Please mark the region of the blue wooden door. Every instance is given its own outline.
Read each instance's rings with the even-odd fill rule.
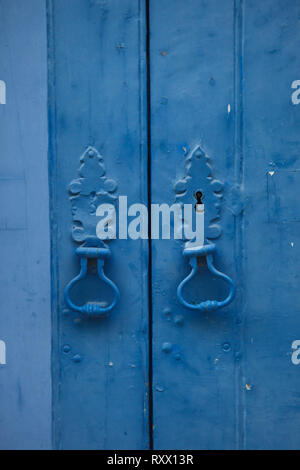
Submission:
[[[148,447],[152,437],[154,448],[293,448],[300,444],[296,432],[300,419],[298,400],[299,373],[291,360],[292,344],[297,333],[299,295],[296,268],[299,255],[299,202],[294,198],[298,182],[298,111],[291,99],[291,85],[298,72],[294,39],[299,33],[297,26],[299,7],[295,2],[268,1],[263,3],[234,1],[166,0],[144,2],[135,0],[107,1],[52,1],[49,13],[50,33],[51,137],[52,216],[55,227],[53,240],[54,324],[55,337],[53,358],[55,379],[54,394],[55,429],[58,447]],[[188,274],[189,265],[183,254],[183,242],[176,240],[117,240],[111,243],[112,255],[107,265],[109,275],[120,288],[120,302],[106,319],[88,321],[73,317],[65,307],[62,292],[78,268],[70,233],[71,220],[70,203],[66,193],[67,184],[77,176],[79,158],[90,145],[103,155],[108,177],[117,180],[119,194],[126,195],[131,202],[170,204],[176,201],[178,185],[189,174],[193,191],[204,188],[203,202],[211,205],[209,191],[219,198],[219,209],[206,222],[212,231],[210,238],[216,245],[214,264],[233,279],[237,287],[236,299],[228,306],[209,313],[180,305],[176,291],[178,284]],[[194,279],[185,286],[184,294],[192,305],[207,299],[223,300],[229,287],[206,269],[205,255]],[[216,186],[205,187],[206,164]],[[194,162],[197,148],[200,153],[200,164]],[[87,296],[92,287],[87,280]],[[148,255],[151,263],[150,275],[147,262]]]
[[[299,330],[299,199],[297,195],[299,180],[299,82],[295,82],[300,71],[295,42],[299,35],[299,2],[243,0],[150,1],[151,142],[152,201],[175,201],[176,182],[186,175],[186,160],[198,145],[202,150],[202,158],[209,158],[212,177],[223,183],[220,213],[211,223],[219,228],[213,236],[216,245],[215,266],[234,279],[237,288],[235,300],[227,307],[206,314],[181,306],[176,295],[176,287],[187,274],[190,267],[182,255],[182,245],[173,241],[152,240],[153,372],[153,399],[154,445],[158,448],[177,448],[226,449],[230,448],[265,449],[299,448],[299,371],[296,367]],[[191,303],[208,298],[224,299],[223,282],[214,282],[212,275],[201,266],[196,277],[186,287],[185,296]],[[190,172],[193,189],[198,191],[203,176],[192,161]]]
[[[0,0],[0,13],[6,24],[0,29],[0,137],[4,152],[0,164],[0,187],[4,203],[0,223],[0,234],[4,269],[1,273],[0,358],[1,389],[0,424],[1,448],[128,449],[299,449],[300,401],[299,393],[300,341],[299,314],[300,208],[297,192],[299,184],[300,73],[296,45],[300,38],[298,1],[288,0],[51,0]],[[205,209],[203,243],[190,248],[190,240],[175,239],[172,229],[170,239],[151,238],[151,203],[171,206],[176,203]],[[137,203],[148,207],[147,232],[136,239],[123,234],[104,245],[97,235],[99,202],[111,203],[120,215],[120,195],[129,207]]]

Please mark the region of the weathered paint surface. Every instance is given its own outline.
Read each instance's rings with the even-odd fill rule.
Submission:
[[[300,2],[278,0],[274,2],[268,0],[258,5],[252,0],[245,3],[243,14],[244,18],[244,78],[243,97],[244,113],[244,190],[248,200],[242,224],[244,228],[243,256],[244,264],[242,279],[244,294],[244,306],[241,336],[244,350],[243,373],[244,380],[252,386],[251,391],[245,391],[244,404],[244,446],[248,448],[299,449],[300,403],[299,389],[300,385],[300,369],[291,362],[291,346],[294,340],[300,339],[299,330],[300,297],[299,282],[300,248],[299,224],[300,218],[299,182],[300,166],[299,151],[300,107],[293,105],[290,99],[292,81],[299,78],[299,59],[295,44],[300,38]],[[272,220],[269,202],[276,195],[277,217]]]
[[[0,34],[0,139],[1,143],[0,188],[2,199],[0,234],[2,251],[0,337],[0,448],[135,449],[149,448],[152,432],[154,449],[299,449],[300,402],[299,249],[300,204],[297,195],[300,179],[299,150],[300,107],[299,92],[300,79],[296,44],[299,37],[300,5],[292,0],[184,0],[26,0],[0,0],[1,29]],[[176,288],[189,271],[181,240],[152,240],[152,314],[149,319],[148,241],[115,240],[110,244],[111,256],[105,263],[105,271],[120,289],[120,302],[103,318],[88,319],[67,308],[64,298],[65,285],[78,274],[79,260],[75,252],[80,231],[79,220],[89,223],[89,217],[71,219],[79,208],[75,199],[70,200],[69,183],[78,177],[79,159],[90,145],[103,156],[107,177],[116,181],[118,195],[128,195],[128,203],[147,203],[148,180],[147,165],[151,163],[151,197],[153,203],[175,203],[178,184],[186,175],[186,159],[199,144],[209,158],[214,179],[223,182],[221,206],[204,226],[213,230],[210,238],[216,245],[215,265],[233,279],[237,287],[236,299],[228,306],[208,314],[184,308],[177,299]],[[226,298],[228,287],[210,274],[204,264],[184,292],[190,302]],[[71,296],[79,304],[96,299],[110,301],[110,293],[92,273]],[[150,99],[148,103],[151,121],[147,123],[146,6],[149,5]],[[52,411],[50,369],[51,335],[49,231],[52,239]],[[49,97],[49,166],[51,230],[49,226],[47,156],[47,86]],[[148,346],[153,344],[153,416],[150,396]],[[151,161],[147,163],[147,124],[151,125]],[[46,29],[48,28],[48,78],[46,72]],[[206,215],[213,209],[204,193]],[[198,191],[197,168],[191,175]]]
[[[300,76],[295,42],[299,35],[300,6],[295,1],[204,1],[188,0],[184,2],[163,0],[151,3],[151,59],[152,175],[152,198],[173,201],[172,185],[184,172],[185,153],[200,143],[211,158],[215,173],[225,184],[221,219],[222,235],[216,242],[218,253],[218,266],[233,277],[238,287],[236,300],[228,308],[205,315],[180,307],[176,298],[176,284],[187,271],[179,244],[173,241],[153,242],[153,344],[154,444],[155,448],[219,448],[278,449],[299,448],[300,403],[299,398],[299,370],[291,360],[293,340],[299,339],[299,218],[300,204],[297,195],[299,183],[299,130],[300,110],[291,99],[291,83]],[[215,284],[204,271],[195,283],[191,298],[221,295],[219,283]]]
[[[152,197],[153,203],[162,200],[169,203],[174,200],[174,183],[185,175],[186,156],[199,144],[209,157],[215,178],[224,181],[224,199],[235,182],[234,118],[232,113],[228,114],[228,102],[234,107],[235,92],[234,85],[234,5],[232,0],[203,2],[188,0],[184,2],[164,0],[150,3],[151,54],[150,60],[151,70]],[[184,308],[177,299],[176,290],[179,283],[189,272],[188,264],[182,255],[182,243],[174,240],[152,241],[153,303],[153,388],[154,410],[154,448],[229,448],[236,445],[236,397],[239,393],[237,379],[239,366],[235,358],[235,340],[237,300],[228,307],[206,314]],[[227,204],[223,202],[218,223],[221,235],[214,240],[217,246],[216,266],[238,282],[234,264],[237,255],[234,241],[235,219]],[[214,280],[204,267],[187,286],[186,297],[190,302],[211,299],[221,300],[226,296],[227,288],[222,282]],[[173,346],[167,355],[162,347],[166,340]],[[223,345],[230,342],[229,351],[224,351]],[[190,203],[196,203],[192,194]],[[204,176],[199,175],[199,185]],[[195,184],[194,192],[200,188]]]
[[[0,289],[1,306],[0,321],[0,449],[25,449],[38,448],[43,449],[51,447],[51,394],[50,371],[51,334],[50,285],[50,255],[47,146],[47,64],[46,41],[46,12],[44,3],[37,0],[0,0],[1,27],[0,32],[0,153],[0,194],[1,200],[0,233],[1,256]],[[6,86],[6,101],[4,97],[2,81]]]
[[[148,366],[147,359],[148,337],[147,242],[128,240],[115,240],[110,245],[111,255],[104,265],[106,273],[120,289],[120,302],[105,318],[88,319],[66,308],[63,294],[66,284],[78,273],[79,267],[72,235],[73,222],[68,190],[69,183],[78,176],[79,159],[88,146],[94,146],[104,159],[107,175],[118,182],[118,194],[128,195],[128,204],[138,201],[146,202],[147,187],[146,172],[147,163],[145,121],[145,23],[144,2],[133,0],[117,1],[56,0],[48,2],[50,62],[50,164],[52,204],[52,242],[54,350],[53,355],[54,445],[59,448],[94,448],[141,449],[149,446],[148,435]],[[73,294],[77,296],[77,303],[82,304],[93,299],[109,301],[110,291],[92,274]]]

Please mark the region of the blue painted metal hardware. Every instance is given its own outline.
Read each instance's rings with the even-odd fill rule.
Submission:
[[[75,311],[86,314],[89,316],[99,316],[107,313],[113,309],[120,297],[119,290],[115,284],[104,274],[104,263],[106,258],[110,256],[110,251],[101,240],[97,240],[93,241],[92,238],[76,249],[76,253],[80,258],[80,267],[81,265],[80,273],[68,283],[65,289],[65,301],[70,308]],[[72,302],[70,295],[70,292],[74,285],[84,278],[87,274],[88,262],[88,258],[97,258],[97,271],[98,277],[111,287],[113,291],[113,301],[108,305],[104,305],[103,302],[87,302],[83,305],[79,306]],[[92,242],[96,246],[89,246]]]
[[[98,152],[96,148],[89,146],[80,157],[79,177],[71,182],[69,186],[70,200],[72,208],[73,227],[72,228],[72,237],[74,241],[80,243],[84,241],[89,237],[96,237],[96,227],[98,220],[96,217],[96,211],[98,206],[103,203],[114,205],[116,210],[117,197],[115,194],[117,187],[117,182],[106,177],[106,173],[103,156]]]
[[[189,263],[192,269],[188,275],[179,285],[177,289],[177,295],[180,302],[188,308],[201,311],[203,312],[208,311],[216,310],[229,304],[233,300],[235,293],[235,285],[230,277],[216,269],[213,263],[213,253],[215,252],[216,248],[215,244],[209,244],[204,246],[189,248],[185,248],[183,251],[183,255],[189,257]],[[182,291],[185,285],[190,279],[194,277],[198,269],[198,258],[204,256],[206,257],[208,269],[209,269],[211,273],[227,282],[230,287],[228,295],[223,301],[209,300],[194,304],[187,302],[183,297]]]
[[[235,292],[235,287],[231,278],[217,270],[213,263],[213,254],[216,250],[216,246],[208,240],[220,238],[222,231],[220,223],[220,212],[223,188],[223,183],[213,177],[212,165],[209,157],[201,146],[197,145],[186,158],[186,173],[184,178],[175,183],[176,200],[182,204],[189,203],[196,198],[197,202],[195,209],[198,210],[199,204],[203,204],[204,218],[205,222],[203,235],[204,245],[199,245],[195,239],[189,240],[185,243],[183,255],[189,257],[189,263],[192,269],[188,275],[179,285],[177,289],[177,296],[180,302],[186,307],[194,310],[205,311],[211,311],[226,306],[233,300]],[[187,302],[183,297],[183,289],[186,283],[195,276],[198,269],[198,258],[206,256],[208,269],[216,276],[226,281],[230,287],[229,294],[223,301],[211,300],[204,301],[197,304]]]
[[[220,218],[221,204],[223,197],[223,182],[213,177],[213,170],[211,160],[207,154],[201,146],[197,145],[186,157],[185,174],[183,178],[176,181],[174,188],[176,195],[176,202],[182,204],[199,203],[204,204],[205,208],[204,218],[205,226],[205,240],[214,240],[220,237],[222,233],[222,227],[220,223]]]
[[[96,237],[96,227],[98,220],[96,216],[97,207],[102,203],[107,203],[115,205],[117,199],[115,193],[118,184],[113,180],[106,177],[105,172],[104,160],[96,148],[89,146],[80,158],[79,178],[71,182],[69,186],[70,200],[72,207],[73,226],[72,231],[72,236],[75,242],[85,242],[76,249],[76,253],[80,258],[80,263],[81,269],[79,274],[69,282],[65,289],[65,300],[67,304],[72,310],[92,316],[99,316],[105,314],[113,309],[119,298],[119,291],[117,287],[104,273],[104,261],[110,254],[110,250],[104,242]],[[72,287],[87,275],[88,263],[89,258],[97,258],[97,269],[98,277],[111,287],[113,291],[113,300],[108,306],[100,302],[88,302],[83,305],[79,306],[75,304],[71,301],[70,294]]]

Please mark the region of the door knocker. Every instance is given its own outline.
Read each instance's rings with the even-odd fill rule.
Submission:
[[[114,193],[117,186],[115,181],[107,178],[105,174],[103,159],[96,149],[89,146],[80,159],[79,178],[72,181],[69,187],[73,221],[72,236],[74,241],[81,244],[75,250],[76,253],[80,260],[80,273],[68,283],[65,289],[65,302],[71,309],[91,317],[104,315],[114,308],[119,299],[119,290],[115,283],[106,276],[104,272],[104,267],[105,261],[110,255],[110,249],[104,241],[96,237],[96,209],[100,203],[107,203],[115,205],[116,197]],[[71,299],[71,293],[73,286],[86,277],[88,269],[88,262],[92,259],[97,259],[97,274],[99,278],[112,289],[113,295],[112,301],[108,304],[102,301],[87,301],[82,305],[76,305]]]
[[[187,277],[180,282],[177,289],[177,295],[178,299],[185,307],[203,312],[215,310],[227,305],[233,300],[235,293],[235,285],[230,277],[215,268],[214,263],[213,256],[216,250],[216,245],[210,241],[216,239],[221,235],[221,227],[217,222],[220,217],[220,207],[222,196],[223,185],[220,181],[213,178],[210,164],[207,156],[200,146],[197,146],[190,154],[187,159],[186,174],[185,178],[178,181],[175,186],[176,200],[182,204],[190,203],[194,196],[198,202],[195,205],[196,215],[200,220],[199,226],[201,231],[194,239],[186,241],[183,250],[183,256],[188,259],[191,269]],[[198,270],[198,259],[205,256],[209,271],[218,278],[226,282],[230,288],[227,296],[223,301],[211,300],[206,300],[199,303],[189,303],[183,296],[183,288],[196,274]],[[203,195],[205,195],[205,199],[202,201]]]

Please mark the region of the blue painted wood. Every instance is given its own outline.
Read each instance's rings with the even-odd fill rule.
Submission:
[[[235,124],[233,116],[235,95],[234,82],[234,4],[231,0],[206,2],[190,0],[184,2],[164,0],[150,3],[151,53],[151,93],[152,175],[152,202],[172,203],[175,199],[174,184],[185,175],[186,157],[199,144],[209,158],[215,179],[224,181],[224,199],[219,223],[223,233],[214,240],[217,246],[216,265],[236,281],[235,263],[236,251],[234,238],[235,220],[230,208],[229,193],[235,182],[234,170],[235,160],[234,134]],[[237,302],[215,312],[205,313],[187,309],[179,303],[176,293],[177,285],[189,272],[188,264],[182,255],[183,243],[176,240],[152,240],[153,261],[153,361],[154,447],[161,449],[210,449],[235,447],[238,434],[237,405],[239,391],[238,380],[239,365],[236,356],[235,336],[237,313]],[[199,302],[206,299],[222,300],[226,295],[227,287],[213,277],[204,265],[195,279],[191,281],[186,296],[189,301]],[[195,183],[194,192],[199,189],[203,176],[199,174],[199,183]],[[171,345],[167,353],[163,345],[167,343]],[[191,196],[190,204],[195,204],[196,200]],[[228,104],[233,110],[228,114]]]
[[[1,27],[0,32],[0,80],[6,84],[6,100],[0,100],[0,194],[1,199],[0,232],[1,256],[0,287],[1,308],[0,321],[0,342],[6,346],[6,365],[2,354],[0,360],[0,449],[45,449],[51,447],[51,370],[50,363],[51,341],[50,280],[50,258],[47,143],[47,74],[46,33],[46,14],[44,2],[37,0],[0,0]]]
[[[225,309],[205,314],[183,308],[176,299],[176,285],[187,273],[187,266],[182,262],[181,247],[177,241],[153,241],[153,357],[154,447],[160,449],[175,448],[226,449],[230,448],[287,449],[299,448],[299,371],[291,360],[291,343],[298,338],[299,288],[297,269],[299,262],[299,201],[296,196],[299,177],[299,111],[291,99],[293,81],[299,79],[295,43],[299,33],[299,6],[296,2],[268,1],[259,4],[255,1],[164,1],[150,3],[151,51],[151,93],[152,175],[152,202],[173,202],[173,184],[184,175],[185,156],[199,143],[210,157],[215,175],[225,183],[220,223],[222,234],[215,242],[218,250],[217,266],[234,278],[238,288],[235,302]],[[221,285],[203,268],[191,292],[191,298],[203,299],[217,295],[222,299]]]
[[[292,102],[292,82],[299,79],[299,57],[295,46],[300,38],[299,20],[300,16],[300,6],[298,2],[277,0],[273,2],[268,0],[259,6],[252,0],[247,0],[243,9],[244,27],[242,34],[244,41],[244,54],[243,72],[244,76],[243,99],[244,106],[243,127],[244,142],[243,171],[244,190],[248,200],[242,221],[245,257],[242,282],[244,286],[245,306],[242,331],[245,356],[243,371],[244,380],[251,385],[251,390],[245,391],[244,430],[244,446],[248,448],[299,449],[300,403],[299,395],[300,381],[299,367],[291,362],[292,342],[299,339],[299,310],[300,306],[299,279],[300,247],[299,225],[300,219],[299,185],[300,167],[299,150],[300,108]]]
[[[80,158],[91,145],[102,155],[110,183],[106,186],[108,200],[113,194],[111,179],[117,182],[117,195],[128,195],[128,203],[147,202],[146,33],[144,0],[48,0],[46,4],[37,0],[0,0],[1,29],[0,34],[0,137],[2,153],[0,168],[0,190],[2,197],[0,240],[2,248],[0,339],[0,447],[6,449],[51,448],[51,423],[54,448],[94,449],[149,448],[149,381],[148,344],[153,340],[153,435],[155,448],[244,449],[299,449],[299,366],[292,348],[298,342],[299,290],[298,274],[300,205],[297,196],[300,174],[298,150],[300,122],[297,83],[300,79],[296,47],[299,30],[300,6],[292,0],[210,0],[170,0],[150,1],[151,169],[152,203],[175,203],[178,181],[183,181],[187,158],[198,145],[209,158],[218,193],[224,181],[222,204],[209,219],[210,240],[216,244],[216,267],[231,276],[237,286],[237,296],[231,305],[208,313],[186,309],[177,299],[176,288],[189,271],[181,240],[152,240],[153,337],[149,337],[148,304],[148,241],[116,240],[110,244],[111,256],[105,262],[105,270],[120,289],[120,303],[104,318],[87,319],[68,308],[64,300],[65,286],[80,270],[75,250],[83,240],[80,221],[93,231],[92,212],[81,218],[86,206],[77,205],[78,184],[86,195],[96,197],[78,177]],[[202,260],[198,274],[185,293],[190,302],[225,298],[229,288],[210,273]],[[94,270],[80,288],[71,292],[78,304],[96,299],[109,301],[111,292],[98,282]],[[51,230],[48,221],[46,90],[46,18],[48,23],[49,163]],[[189,185],[191,203],[195,203],[192,193],[204,187],[201,167],[192,170]],[[52,411],[50,366],[51,336],[49,230],[52,238]],[[91,171],[92,185],[98,184],[97,171]],[[89,211],[95,200],[88,200]]]
[[[56,0],[48,2],[50,86],[50,169],[52,188],[52,249],[54,329],[53,359],[54,447],[73,449],[141,449],[149,446],[148,425],[148,358],[147,241],[115,240],[110,245],[111,255],[105,264],[106,273],[120,289],[120,301],[106,318],[87,319],[66,308],[63,295],[66,284],[78,273],[78,258],[75,253],[76,244],[72,239],[72,215],[68,189],[69,183],[78,177],[79,158],[89,146],[93,146],[103,157],[108,177],[118,182],[118,195],[128,195],[128,204],[146,201],[147,188],[145,64],[145,19],[144,2],[133,0],[116,1]],[[91,300],[108,300],[109,293],[95,276],[90,276],[75,294],[79,304]]]

